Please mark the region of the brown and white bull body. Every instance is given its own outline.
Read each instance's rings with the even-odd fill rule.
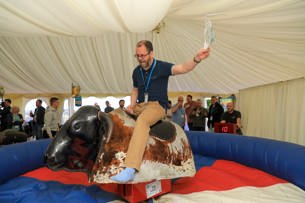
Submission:
[[[95,110],[93,106],[84,106],[77,111],[63,126],[49,147],[46,154],[47,165],[52,169],[56,170],[63,169],[87,172],[90,181],[97,183],[109,183],[114,182],[109,178],[123,170],[125,157],[132,134],[135,122],[134,118],[130,117],[127,113],[119,109],[113,111],[107,114]],[[143,160],[140,169],[132,183],[144,182],[156,179],[168,179],[195,175],[195,167],[192,152],[185,132],[177,125],[171,122],[165,121],[161,121],[151,127],[150,134],[143,157]]]

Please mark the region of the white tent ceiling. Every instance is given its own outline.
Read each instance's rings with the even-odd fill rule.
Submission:
[[[236,92],[241,89],[305,76],[305,0],[258,0],[254,1],[244,0],[91,0],[84,1],[80,0],[0,0],[0,86],[4,86],[6,93],[69,93],[71,89],[71,82],[78,83],[82,88],[81,92],[91,94],[124,94],[129,93],[132,87],[131,76],[133,69],[137,64],[134,58],[135,45],[138,40],[147,39],[153,41],[155,56],[159,59],[177,63],[181,63],[192,57],[203,44],[204,19],[206,15],[212,21],[216,35],[216,41],[212,46],[212,51],[210,57],[202,63],[193,71],[185,75],[170,77],[169,92],[187,91],[194,92],[229,93]],[[159,27],[159,34],[154,28]]]

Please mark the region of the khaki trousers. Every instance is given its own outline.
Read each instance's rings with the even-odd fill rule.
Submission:
[[[133,109],[134,113],[138,115],[135,125],[134,129],[133,134],[130,141],[126,157],[125,166],[139,170],[141,165],[143,156],[149,136],[150,126],[154,124],[165,116],[165,109],[156,101],[152,102],[142,103],[136,105]]]

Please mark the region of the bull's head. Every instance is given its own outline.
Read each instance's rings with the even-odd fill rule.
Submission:
[[[107,138],[110,134],[112,130],[113,125],[111,120],[107,114],[101,112],[99,113],[98,109],[93,106],[83,106],[76,112],[73,115],[62,127],[52,142],[49,146],[45,154],[45,158],[47,166],[53,170],[58,170],[63,168],[74,171],[79,171],[90,172],[95,161],[98,151],[99,145],[102,140]]]

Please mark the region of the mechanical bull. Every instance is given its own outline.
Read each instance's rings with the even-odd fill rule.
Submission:
[[[135,118],[123,111],[118,109],[107,114],[99,111],[93,106],[83,106],[63,125],[53,141],[49,146],[45,155],[47,166],[53,170],[65,169],[66,170],[87,172],[90,182],[101,183],[109,183],[113,182],[110,178],[123,170],[125,157],[132,134],[135,122]],[[155,179],[168,179],[195,175],[195,167],[192,152],[187,138],[183,130],[177,125],[171,122],[161,120],[151,127],[150,134],[143,157],[143,160],[140,169],[132,183],[149,181]]]

